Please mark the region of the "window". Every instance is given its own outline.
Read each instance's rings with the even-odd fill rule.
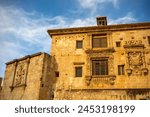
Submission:
[[[118,75],[124,75],[124,65],[118,65]]]
[[[83,42],[82,40],[78,40],[77,42],[76,40],[76,47],[77,49],[82,48]]]
[[[120,47],[121,46],[121,42],[116,42],[116,47]]]
[[[82,67],[75,67],[75,77],[82,77]]]
[[[92,60],[92,75],[108,75],[108,60]]]
[[[92,47],[95,48],[106,48],[107,46],[107,42],[106,33],[105,35],[99,36],[93,36],[92,43]]]
[[[59,72],[57,71],[55,71],[55,77],[59,77]]]
[[[148,43],[150,46],[150,36],[148,36]]]

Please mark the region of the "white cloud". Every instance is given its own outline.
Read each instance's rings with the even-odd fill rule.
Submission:
[[[104,4],[109,3],[113,4],[113,6],[117,8],[118,6],[118,0],[78,0],[80,4],[83,8],[90,9],[96,9],[98,7],[103,7]]]
[[[122,24],[136,22],[137,21],[136,18],[131,14],[133,13],[128,13],[127,15],[116,19],[111,19],[110,17],[108,24]]]

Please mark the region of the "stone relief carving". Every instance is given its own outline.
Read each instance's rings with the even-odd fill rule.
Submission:
[[[138,67],[142,65],[143,63],[142,57],[142,53],[141,52],[137,52],[133,51],[135,52],[130,52],[128,53],[129,65],[130,65],[135,68],[136,67]]]
[[[18,86],[24,84],[25,82],[25,68],[23,64],[17,66],[18,68],[16,72],[15,81],[14,82],[14,86]]]
[[[127,60],[128,68],[126,70],[128,75],[142,75],[142,74],[146,75],[148,73],[148,69],[146,68],[145,61],[144,46],[140,46],[138,45],[142,45],[142,40],[130,40],[132,41],[127,41],[125,42],[125,46],[124,46],[126,50],[127,56],[127,58],[128,62]]]
[[[130,51],[132,52],[128,52],[128,59],[129,69],[128,67],[127,72],[128,74],[137,75],[142,75],[143,71],[144,73],[144,74],[149,71],[145,70],[146,69],[145,66],[144,57],[144,53],[141,51]]]
[[[125,45],[138,45],[142,44],[142,40],[132,40],[128,41],[125,41]]]

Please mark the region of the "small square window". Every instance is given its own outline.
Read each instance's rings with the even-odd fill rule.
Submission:
[[[82,67],[75,67],[75,77],[82,77]]]
[[[121,46],[121,42],[116,42],[116,47],[120,47]]]
[[[78,49],[82,48],[83,44],[83,41],[82,40],[78,40],[77,42],[76,40],[76,48]]]

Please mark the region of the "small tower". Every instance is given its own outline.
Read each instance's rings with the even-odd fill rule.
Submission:
[[[107,17],[98,17],[96,18],[97,20],[97,25],[99,26],[103,26],[107,25]]]

